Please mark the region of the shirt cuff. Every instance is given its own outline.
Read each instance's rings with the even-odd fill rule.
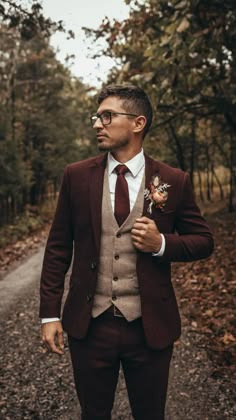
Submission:
[[[59,321],[61,320],[57,317],[52,317],[54,318],[42,318],[41,321],[42,324],[50,322]]]
[[[160,234],[162,239],[162,242],[160,250],[156,253],[152,253],[152,256],[156,257],[160,257],[163,256],[165,249],[165,238],[163,234]]]

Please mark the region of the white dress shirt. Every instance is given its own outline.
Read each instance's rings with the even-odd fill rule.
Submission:
[[[130,205],[130,210],[132,210],[136,200],[141,184],[145,169],[145,161],[143,149],[136,155],[130,160],[124,163],[129,168],[129,172],[125,173],[125,177],[128,185]],[[111,200],[112,208],[114,212],[115,191],[115,187],[117,178],[115,167],[121,163],[116,161],[110,152],[108,154],[107,166],[108,170],[109,185]],[[162,256],[165,250],[165,238],[161,233],[162,243],[159,252],[151,254],[155,257],[159,257]],[[50,322],[60,320],[56,317],[54,318],[42,318],[42,323]]]
[[[132,210],[136,200],[141,184],[144,173],[145,167],[145,161],[144,157],[143,150],[135,156],[135,157],[125,163],[125,164],[130,171],[125,173],[125,177],[128,185],[130,206],[130,210]],[[109,185],[111,200],[112,207],[114,212],[115,189],[117,177],[117,174],[115,170],[116,166],[121,163],[115,160],[111,153],[108,153],[108,159],[107,163],[108,171]]]

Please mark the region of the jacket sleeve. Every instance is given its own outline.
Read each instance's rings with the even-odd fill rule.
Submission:
[[[166,243],[164,255],[160,259],[163,261],[183,262],[192,261],[209,257],[213,251],[214,245],[213,237],[209,227],[206,221],[202,216],[198,207],[195,202],[193,191],[190,179],[188,174],[184,172],[184,177],[179,197],[179,203],[175,223],[176,232],[172,234],[164,234]]]
[[[70,203],[69,176],[68,166],[64,173],[61,184],[56,210],[46,246],[43,264],[40,286],[40,318],[55,317],[60,317],[61,304],[64,288],[65,275],[69,268],[72,259],[73,241],[72,219]]]

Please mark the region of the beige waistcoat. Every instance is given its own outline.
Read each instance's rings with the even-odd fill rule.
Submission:
[[[144,176],[133,208],[125,222],[119,227],[114,216],[111,203],[107,169],[104,175],[102,210],[102,222],[100,254],[98,278],[93,307],[92,316],[96,317],[106,310],[113,304],[120,310],[129,322],[141,316],[141,305],[139,292],[139,288],[136,271],[136,264],[137,252],[131,240],[131,232],[135,219],[142,216],[144,195],[145,177]]]

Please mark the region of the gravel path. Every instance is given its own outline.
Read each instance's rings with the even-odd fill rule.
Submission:
[[[38,318],[38,298],[39,276],[42,259],[42,248],[37,253],[8,275],[0,283],[0,317],[1,339],[0,362],[0,419],[9,420],[25,419],[64,420],[73,420],[80,419],[79,410],[73,383],[68,348],[64,357],[46,353],[40,342],[39,335],[40,326]],[[219,420],[236,419],[236,403],[233,395],[236,384],[233,377],[226,371],[222,372],[222,376],[215,378],[213,368],[202,345],[202,337],[196,331],[192,331],[188,325],[184,325],[181,341],[176,343],[174,355],[172,362],[169,389],[169,395],[166,413],[166,420]],[[121,373],[113,413],[113,420],[128,420],[132,419],[130,412],[125,386]]]

